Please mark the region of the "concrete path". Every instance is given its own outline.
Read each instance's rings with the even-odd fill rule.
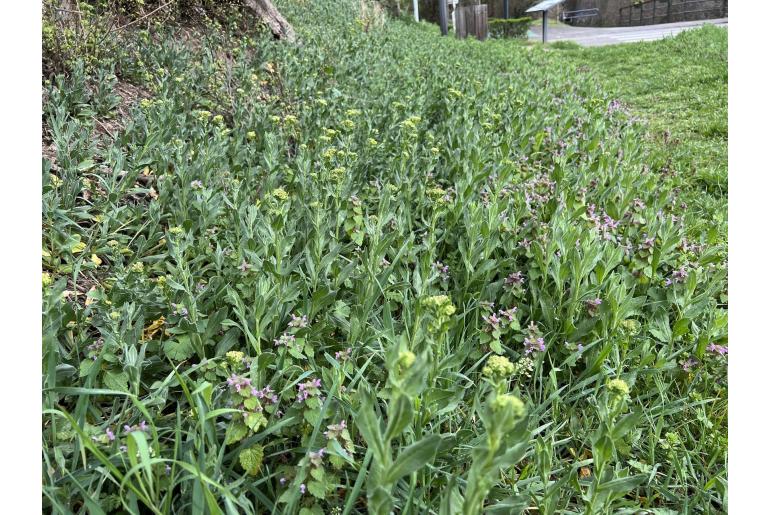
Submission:
[[[652,25],[629,27],[574,27],[566,24],[548,25],[548,42],[563,41],[572,41],[583,46],[601,46],[632,42],[657,40],[689,29],[696,28],[708,23],[727,28],[728,18],[718,19]],[[529,37],[533,40],[542,41],[542,25],[534,27]]]

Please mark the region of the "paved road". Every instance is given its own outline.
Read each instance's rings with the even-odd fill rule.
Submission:
[[[727,28],[728,18],[719,19],[629,27],[575,27],[563,24],[548,27],[548,41],[573,41],[583,46],[599,46],[623,43],[655,40],[674,35],[685,30],[699,27],[707,23]],[[534,34],[530,34],[530,38],[538,41],[542,40],[542,25],[533,29]]]

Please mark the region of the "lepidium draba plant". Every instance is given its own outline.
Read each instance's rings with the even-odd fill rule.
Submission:
[[[504,356],[491,356],[482,371],[488,392],[484,401],[480,403],[477,398],[476,411],[483,425],[484,430],[471,453],[472,463],[468,473],[461,513],[475,515],[482,512],[486,497],[490,490],[500,479],[500,469],[512,467],[523,457],[527,449],[529,440],[525,405],[519,398],[507,392],[511,377],[515,371],[514,365]]]
[[[620,506],[617,502],[622,500],[626,494],[649,478],[647,474],[632,475],[627,467],[621,467],[617,448],[623,445],[623,438],[631,431],[641,418],[640,414],[635,412],[627,413],[630,388],[624,379],[616,378],[608,381],[599,394],[597,408],[600,424],[591,437],[591,444],[593,460],[593,470],[587,484],[583,496],[586,502],[586,514],[603,514],[612,513]]]

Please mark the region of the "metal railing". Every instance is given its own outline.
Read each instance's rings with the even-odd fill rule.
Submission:
[[[565,11],[560,14],[560,18],[562,22],[573,22],[577,20],[598,16],[599,12],[599,8],[590,8],[586,9],[571,11]]]
[[[667,23],[683,21],[691,21],[697,19],[705,19],[702,15],[707,14],[712,18],[727,17],[728,0],[642,0],[619,9],[620,19],[620,24],[629,26],[636,25],[647,25],[659,23]],[[695,13],[701,16],[696,18]]]

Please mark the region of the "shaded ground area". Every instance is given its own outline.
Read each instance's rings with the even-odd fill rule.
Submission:
[[[548,26],[548,41],[572,41],[583,46],[602,46],[622,43],[657,40],[668,36],[672,36],[686,30],[700,27],[707,24],[727,27],[728,18],[672,23],[633,27],[575,27],[563,24]],[[542,25],[534,26],[530,38],[536,40],[542,40]]]

